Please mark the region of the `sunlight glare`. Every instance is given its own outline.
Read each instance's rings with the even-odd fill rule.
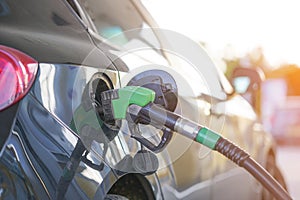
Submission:
[[[241,56],[250,51],[255,47],[262,46],[267,59],[271,65],[277,65],[285,62],[300,64],[300,30],[298,26],[300,19],[300,13],[297,1],[289,0],[279,0],[275,1],[261,0],[251,0],[247,1],[233,0],[221,1],[223,0],[187,0],[183,1],[161,0],[142,0],[146,7],[154,17],[161,28],[164,28],[179,32],[193,39],[198,42],[204,42],[209,48],[210,52],[217,56],[224,54],[224,49],[229,45],[233,47],[236,56]]]

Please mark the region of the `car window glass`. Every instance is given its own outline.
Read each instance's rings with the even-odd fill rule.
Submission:
[[[144,21],[144,20],[130,1],[126,0],[79,0],[79,2],[85,10],[91,19],[95,27],[95,32],[103,38],[108,39],[113,43],[119,46],[123,46],[132,40],[135,39],[139,40],[146,44],[156,46],[154,47],[159,47],[159,43],[157,39],[154,45],[153,38],[151,40],[150,44],[147,38],[149,37],[148,30],[146,36],[142,29],[150,26]],[[134,34],[126,32],[133,29],[139,29],[139,31],[135,31]],[[155,36],[152,32],[152,37]]]
[[[181,74],[186,74],[194,87],[194,91],[199,95],[203,93],[213,96],[217,98],[224,99],[224,94],[220,85],[220,78],[213,68],[216,68],[213,64],[202,50],[192,52],[192,55],[187,55],[191,51],[192,51],[189,45],[193,42],[187,38],[183,38],[180,34],[165,30],[161,30],[156,28],[150,28],[149,24],[142,17],[136,7],[128,0],[80,0],[78,1],[88,15],[94,25],[91,29],[95,31],[104,41],[115,45],[126,51],[126,56],[121,52],[122,59],[133,61],[129,68],[133,68],[141,66],[137,61],[135,56],[133,59],[129,52],[134,52],[134,54],[156,64],[166,65],[171,64],[172,68],[179,70]],[[189,69],[196,67],[198,69],[187,70],[186,66],[187,62],[195,66],[189,66]],[[196,49],[201,47],[198,44]],[[174,54],[168,56],[165,54]]]

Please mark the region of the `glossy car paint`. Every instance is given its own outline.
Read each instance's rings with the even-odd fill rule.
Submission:
[[[18,135],[24,146],[30,160],[35,161],[32,167],[37,171],[40,180],[52,199],[55,195],[55,190],[63,168],[76,144],[77,139],[76,135],[70,127],[70,123],[72,119],[76,105],[81,103],[82,88],[86,85],[85,81],[89,80],[94,73],[99,72],[104,73],[101,69],[80,66],[66,65],[40,64],[39,77],[31,91],[23,101],[17,119],[17,123],[13,135]],[[105,165],[103,170],[98,171],[82,164],[78,172],[72,185],[75,189],[69,189],[66,195],[67,199],[75,198],[79,195],[82,199],[89,198],[101,199],[108,191],[112,185],[121,176],[113,171],[112,172],[111,166]],[[103,162],[91,152],[91,156],[96,163]],[[160,190],[154,180],[152,184],[158,195]],[[119,149],[111,149],[111,151],[116,151],[113,155],[119,155]],[[117,72],[109,71],[106,74],[112,74],[111,78]],[[111,159],[115,159],[112,155]]]

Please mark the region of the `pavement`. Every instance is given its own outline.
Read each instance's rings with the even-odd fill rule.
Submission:
[[[282,172],[286,180],[289,192],[291,194],[292,198],[296,200],[300,200],[300,145],[296,146],[289,146],[285,145],[283,146],[279,146],[277,149],[277,161],[278,165]]]

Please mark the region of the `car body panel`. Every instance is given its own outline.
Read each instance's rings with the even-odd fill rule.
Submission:
[[[48,191],[51,198],[55,197],[57,183],[62,173],[63,167],[69,159],[72,152],[77,141],[77,133],[72,130],[70,124],[77,106],[82,103],[82,92],[87,83],[95,73],[103,73],[104,69],[90,67],[61,64],[62,65],[41,63],[39,73],[36,81],[29,95],[22,101],[18,116],[14,134],[18,134],[24,144],[33,163],[36,172],[44,182],[43,184]],[[83,199],[102,199],[117,180],[124,175],[116,174],[111,163],[105,159],[116,159],[113,163],[115,164],[121,160],[118,155],[124,153],[121,147],[110,150],[112,153],[105,158],[100,157],[91,150],[91,159],[96,163],[104,162],[104,167],[100,172],[84,164],[80,165],[80,170],[76,174],[72,185],[66,194],[67,199],[75,198],[79,195]],[[148,176],[149,180],[156,193],[156,199],[161,199],[161,194],[159,185],[155,176]],[[105,71],[111,79],[115,81],[117,73],[110,70]],[[25,162],[21,162],[23,168],[28,168]],[[122,145],[127,145],[124,141]],[[15,147],[18,144],[14,143]]]
[[[12,145],[17,146],[23,143],[23,153],[28,154],[28,157],[22,155],[22,158],[27,158],[27,162],[31,162],[29,166],[25,161],[20,162],[23,168],[28,170],[26,173],[29,179],[34,183],[33,179],[37,176],[42,183],[37,183],[33,185],[43,185],[45,190],[49,193],[49,199],[55,199],[57,183],[63,172],[63,167],[67,162],[76,142],[76,137],[65,127],[61,126],[60,122],[55,120],[57,119],[38,103],[36,99],[30,95],[28,95],[22,102],[22,106],[20,109],[17,123],[14,131],[14,135],[18,135],[19,140],[18,143],[13,141]],[[82,164],[76,174],[73,182],[70,186],[66,195],[66,199],[75,199],[79,197],[83,199],[91,198],[96,192],[98,186],[102,183],[102,188],[105,188],[105,184],[111,180],[105,178],[114,177],[109,167],[105,165],[102,174]],[[80,182],[84,182],[89,185],[90,190],[80,189]],[[94,175],[92,180],[90,177],[89,173]],[[40,192],[44,190],[35,188]],[[36,197],[43,198],[40,194]]]

